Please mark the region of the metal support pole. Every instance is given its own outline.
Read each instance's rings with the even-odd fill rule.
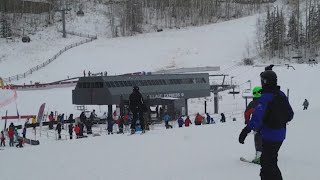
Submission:
[[[218,102],[219,104],[218,100],[219,102],[218,97],[218,87],[214,87],[214,112],[216,115],[217,113],[218,115],[219,105]]]
[[[113,111],[112,105],[108,105],[108,121],[110,117],[111,119],[113,115],[113,114],[112,110]]]
[[[185,99],[185,115],[188,116],[188,99]]]
[[[205,101],[204,103],[205,111],[205,115],[207,112],[207,101]]]
[[[248,106],[248,98],[246,98],[246,109]]]
[[[120,99],[120,114],[122,117],[125,113],[124,108],[123,97],[121,94]]]
[[[214,113],[217,114],[218,114],[218,93],[214,93]]]

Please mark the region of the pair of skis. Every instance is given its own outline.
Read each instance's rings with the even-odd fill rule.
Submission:
[[[259,163],[252,161],[254,160],[249,160],[243,157],[240,157],[240,161],[248,163],[260,165]]]

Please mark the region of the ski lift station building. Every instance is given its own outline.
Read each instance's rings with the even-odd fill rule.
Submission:
[[[108,76],[98,76],[80,77],[78,82],[75,88],[72,92],[72,100],[74,105],[108,105],[112,107],[111,105],[128,105],[128,101],[129,97],[132,92],[132,86],[139,86],[141,94],[142,94],[145,101],[149,107],[159,105],[165,106],[168,112],[184,115],[188,115],[188,105],[187,100],[191,98],[198,98],[210,96],[210,92],[209,73],[195,73],[193,74],[163,74],[141,75],[130,75]]]

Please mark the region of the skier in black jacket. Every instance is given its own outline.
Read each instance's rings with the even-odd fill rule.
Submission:
[[[135,134],[136,122],[137,121],[139,117],[142,133],[145,133],[145,127],[143,114],[146,110],[146,106],[145,106],[143,98],[140,92],[139,93],[139,88],[138,86],[134,86],[133,88],[133,92],[131,94],[129,98],[129,107],[132,113],[133,113],[133,117],[131,125],[131,134]]]
[[[61,128],[62,130],[61,124],[59,121],[56,127],[56,131],[58,132],[58,138],[60,141],[61,137]]]
[[[72,139],[74,126],[73,125],[71,122],[68,127],[69,131],[70,139]]]

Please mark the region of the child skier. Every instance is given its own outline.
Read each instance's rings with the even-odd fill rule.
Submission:
[[[187,118],[186,117],[184,124],[185,122],[185,127],[189,127],[191,125],[189,124],[193,124],[192,123],[188,115]]]
[[[184,121],[181,115],[177,120],[179,127],[179,128],[183,127]]]
[[[254,88],[252,92],[253,94],[253,99],[249,104],[246,109],[244,113],[245,123],[246,124],[248,124],[251,118],[251,116],[254,111],[256,106],[257,106],[257,102],[258,100],[261,96],[262,91],[262,87],[258,86]],[[255,158],[251,161],[258,164],[260,164],[260,160],[262,149],[262,140],[261,133],[258,131],[255,132],[254,140],[256,152],[256,155]]]
[[[5,147],[5,136],[3,131],[2,130],[0,136],[1,144],[0,142],[0,147],[3,146]]]
[[[78,123],[74,128],[74,129],[76,136],[77,140],[80,136],[80,128]]]

